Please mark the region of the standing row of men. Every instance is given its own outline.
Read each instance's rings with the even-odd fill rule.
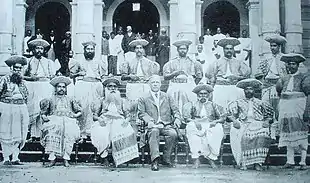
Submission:
[[[280,100],[279,104],[271,107],[269,100],[263,101],[254,98],[254,89],[263,87],[262,83],[255,79],[245,79],[250,77],[250,68],[243,62],[233,57],[234,47],[240,43],[236,38],[226,38],[219,41],[218,45],[223,47],[224,57],[214,63],[204,75],[201,63],[188,58],[187,54],[191,41],[187,40],[179,40],[174,43],[180,56],[171,60],[163,67],[164,79],[170,81],[168,93],[159,92],[161,80],[156,74],[159,74],[159,64],[143,56],[143,47],[149,43],[142,39],[132,40],[128,45],[136,52],[131,60],[124,63],[121,68],[122,80],[127,80],[126,93],[129,104],[128,108],[115,88],[121,84],[114,78],[104,81],[105,93],[101,84],[104,74],[104,68],[102,62],[93,60],[95,43],[89,42],[83,44],[85,60],[72,62],[70,71],[75,84],[68,87],[68,95],[74,97],[78,101],[64,97],[58,97],[65,93],[70,80],[64,77],[57,77],[51,80],[53,76],[51,64],[40,57],[40,49],[45,47],[44,39],[34,40],[35,48],[35,59],[29,61],[25,74],[27,82],[13,83],[11,88],[7,88],[8,76],[2,78],[2,104],[8,104],[16,105],[16,99],[11,96],[17,88],[22,91],[21,86],[26,85],[31,93],[34,87],[41,87],[40,92],[49,90],[46,84],[49,82],[57,90],[54,94],[59,96],[43,101],[44,97],[49,99],[51,95],[37,96],[37,91],[27,102],[41,103],[39,111],[30,112],[30,116],[34,119],[31,126],[36,126],[42,133],[41,143],[47,148],[50,141],[50,161],[61,155],[65,160],[69,159],[65,152],[69,152],[75,139],[79,137],[79,132],[90,135],[101,156],[106,158],[106,151],[112,140],[112,153],[117,165],[136,157],[138,153],[135,139],[133,122],[141,120],[147,127],[147,133],[151,151],[152,170],[158,170],[159,142],[159,135],[165,135],[167,141],[163,164],[173,167],[170,159],[170,155],[176,141],[181,124],[186,124],[188,141],[195,160],[195,167],[199,166],[199,156],[203,155],[210,160],[211,166],[215,167],[214,160],[219,156],[219,149],[223,135],[222,124],[232,124],[230,129],[232,151],[238,165],[245,169],[252,164],[256,170],[260,170],[268,152],[270,141],[270,136],[269,132],[270,122],[276,120],[274,127],[278,127],[280,138],[279,146],[287,146],[287,154],[288,160],[284,168],[291,168],[294,163],[294,149],[299,148],[302,154],[301,169],[305,169],[306,152],[308,145],[307,138],[309,118],[309,105],[306,101],[309,93],[309,76],[304,73],[298,72],[299,63],[305,60],[303,56],[294,53],[282,55],[280,60],[272,59],[262,62],[261,66],[263,81],[267,80],[264,74],[273,74],[272,79],[277,79],[275,88]],[[9,81],[14,80],[18,67],[27,64],[22,57],[8,59],[12,72],[9,76]],[[1,142],[7,144],[8,154],[18,151],[15,147],[22,143],[24,139],[20,138],[12,144],[7,142],[1,136]],[[266,39],[271,43],[285,39],[277,34]],[[286,73],[280,74],[278,65],[285,61]],[[24,107],[26,97],[17,99]],[[73,121],[66,118],[77,118],[80,129]],[[208,83],[199,83],[205,74]],[[62,130],[53,131],[57,125],[62,125]],[[64,147],[64,139],[69,144],[66,151]],[[8,131],[2,131],[1,127],[1,134],[8,135]],[[93,103],[103,97],[99,104]],[[16,114],[13,110],[9,115]],[[274,115],[278,110],[280,115]],[[5,124],[1,118],[1,125]],[[15,90],[10,89],[14,86]]]

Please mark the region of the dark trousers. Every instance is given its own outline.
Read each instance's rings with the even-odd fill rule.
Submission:
[[[108,74],[118,75],[117,74],[117,56],[112,56],[112,55],[108,57]]]
[[[150,151],[151,159],[152,161],[159,157],[160,156],[159,151],[160,136],[164,136],[165,138],[165,145],[163,155],[163,160],[168,163],[172,162],[171,161],[170,158],[172,151],[176,144],[177,138],[177,133],[175,129],[171,127],[167,126],[166,127],[161,129],[155,128],[149,129],[148,132],[148,142],[150,147]]]

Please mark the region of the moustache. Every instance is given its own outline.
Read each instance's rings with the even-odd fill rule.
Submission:
[[[17,73],[13,73],[10,77],[10,81],[17,84],[21,84],[22,80],[22,76],[21,75]]]

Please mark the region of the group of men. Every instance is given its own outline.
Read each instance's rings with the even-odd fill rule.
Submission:
[[[134,55],[134,48],[130,47],[129,43],[134,40],[138,37],[145,39],[148,43],[145,47],[143,54],[145,56],[149,59],[157,62],[160,66],[160,71],[162,74],[163,65],[169,60],[170,44],[170,40],[165,29],[161,29],[161,32],[159,36],[155,36],[155,35],[151,29],[146,37],[138,33],[136,34],[132,32],[132,27],[127,25],[125,34],[123,34],[123,30],[120,26],[117,33],[111,32],[109,36],[106,31],[103,31],[102,38],[101,52],[102,56],[102,60],[107,63],[107,68],[108,74],[118,75],[121,74],[121,66],[124,64],[125,60],[129,60],[133,59]]]
[[[230,143],[235,162],[243,171],[252,166],[255,170],[261,170],[269,150],[272,139],[279,135],[279,147],[287,146],[287,161],[283,168],[294,168],[294,151],[298,150],[301,154],[300,169],[306,169],[306,158],[308,145],[309,105],[310,75],[300,71],[299,66],[306,59],[298,53],[280,54],[280,46],[286,41],[284,37],[276,34],[266,38],[270,45],[273,56],[262,61],[256,78],[250,78],[250,68],[243,61],[234,57],[235,47],[241,43],[238,39],[226,37],[218,41],[217,45],[223,48],[223,55],[205,71],[201,63],[190,58],[187,53],[192,42],[186,39],[180,39],[172,44],[177,47],[178,56],[168,61],[163,67],[163,78],[170,82],[167,93],[161,91],[160,65],[144,56],[144,47],[148,45],[148,41],[140,38],[131,41],[127,44],[134,55],[127,55],[120,68],[121,80],[126,82],[126,98],[121,98],[119,90],[120,81],[113,76],[105,77],[106,68],[101,60],[95,60],[95,43],[91,41],[83,43],[85,60],[72,60],[69,66],[71,78],[55,75],[52,62],[42,56],[42,51],[49,44],[41,39],[32,40],[34,56],[28,60],[20,56],[14,56],[5,61],[12,71],[0,79],[0,138],[5,164],[19,164],[18,155],[25,143],[29,123],[32,137],[40,137],[41,143],[49,155],[50,166],[54,166],[56,157],[64,158],[64,165],[69,166],[68,162],[73,145],[78,139],[90,136],[93,144],[97,149],[104,165],[108,164],[107,156],[109,148],[112,148],[112,155],[116,166],[139,156],[136,135],[138,126],[144,126],[146,134],[141,134],[141,141],[145,141],[150,145],[151,169],[157,172],[160,159],[159,146],[160,136],[164,136],[166,140],[162,164],[169,167],[174,167],[171,158],[171,153],[177,142],[178,138],[187,140],[194,160],[194,168],[199,168],[201,156],[208,159],[212,167],[216,168],[215,161],[219,155],[226,128],[230,131]],[[254,97],[258,89],[263,89],[262,100]],[[186,128],[185,136],[180,132],[180,128]],[[27,65],[23,73],[23,65]],[[12,160],[8,159],[12,153]]]

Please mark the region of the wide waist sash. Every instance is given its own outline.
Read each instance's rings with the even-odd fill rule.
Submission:
[[[15,99],[1,98],[0,101],[1,102],[9,104],[15,104],[20,105],[25,104],[25,100],[23,99]]]

